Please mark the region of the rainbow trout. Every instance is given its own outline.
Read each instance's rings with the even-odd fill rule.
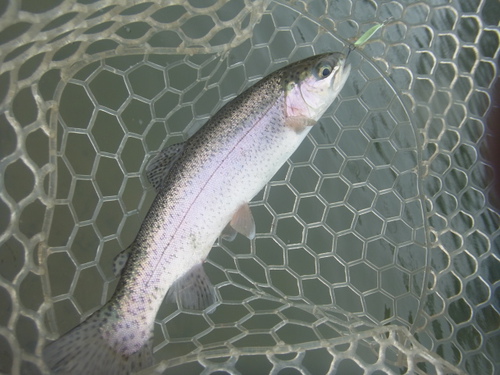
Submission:
[[[238,232],[252,239],[255,234],[255,225],[248,203],[264,186],[297,148],[313,126],[322,116],[341,90],[350,72],[350,66],[345,64],[345,56],[340,53],[329,53],[311,57],[282,68],[266,77],[225,105],[197,132],[186,142],[167,147],[154,157],[147,168],[148,178],[158,193],[150,208],[132,245],[117,258],[116,265],[124,264],[116,291],[109,301],[86,320],[46,347],[43,354],[48,367],[56,374],[128,374],[153,365],[152,342],[154,321],[159,308],[167,293],[175,295],[177,303],[188,308],[206,308],[214,303],[213,287],[201,266],[219,236],[231,240]]]

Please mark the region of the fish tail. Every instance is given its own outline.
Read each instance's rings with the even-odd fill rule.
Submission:
[[[123,375],[132,373],[153,365],[152,342],[152,337],[137,351],[131,354],[119,353],[103,336],[102,329],[109,316],[102,308],[86,320],[53,342],[46,346],[43,352],[43,357],[47,365],[54,374],[105,375]]]

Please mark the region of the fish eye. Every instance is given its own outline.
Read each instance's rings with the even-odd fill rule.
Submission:
[[[327,64],[324,64],[319,66],[318,73],[319,78],[326,78],[331,75],[331,74],[333,71],[333,69],[331,65]]]

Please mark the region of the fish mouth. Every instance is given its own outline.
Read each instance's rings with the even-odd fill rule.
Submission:
[[[335,91],[339,92],[343,87],[346,81],[350,74],[351,69],[351,65],[350,64],[346,64],[346,56],[342,56],[338,61],[337,63],[340,68],[340,71],[337,76],[332,82],[332,87]]]

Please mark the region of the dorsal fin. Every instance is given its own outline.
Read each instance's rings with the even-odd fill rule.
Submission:
[[[116,277],[120,276],[121,273],[132,251],[132,246],[134,245],[130,245],[116,256],[115,257],[113,263],[113,272]]]
[[[158,192],[163,185],[168,174],[170,170],[175,163],[183,152],[185,145],[184,141],[167,147],[162,150],[149,161],[147,168],[146,166],[147,177],[149,181],[155,189]]]

